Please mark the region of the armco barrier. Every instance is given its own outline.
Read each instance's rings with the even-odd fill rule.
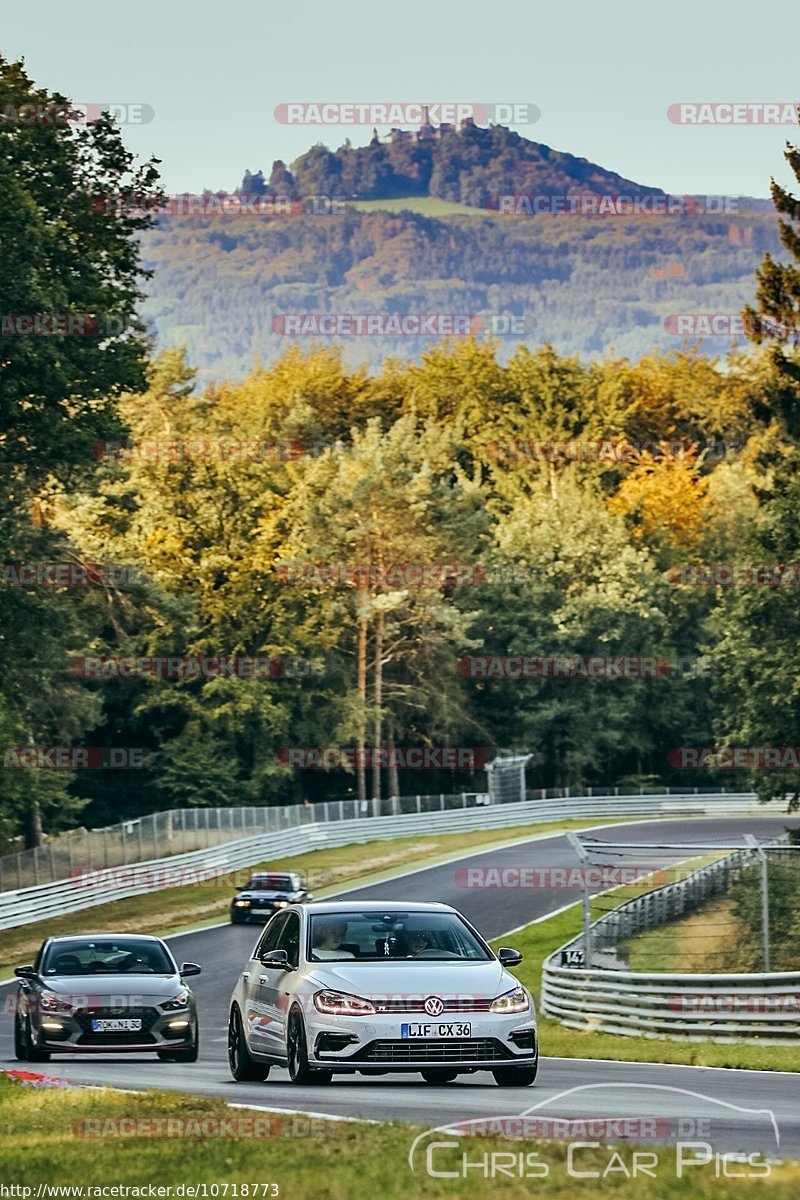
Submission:
[[[501,774],[508,785],[510,771],[493,769],[489,773],[490,793],[470,792],[406,795],[359,801],[351,797],[305,804],[185,808],[155,812],[97,829],[75,829],[47,838],[41,846],[0,856],[0,892],[23,889],[61,880],[78,868],[103,868],[145,862],[217,846],[259,834],[272,834],[305,825],[363,818],[420,814],[500,803],[518,803],[527,799],[552,800],[570,799],[570,788],[536,789],[520,795],[521,771],[517,768],[514,788],[495,786]],[[623,788],[590,788],[577,796],[631,796],[672,794],[672,788]],[[492,766],[505,767],[523,759],[499,760]],[[692,794],[716,791],[712,788],[692,788]]]
[[[269,859],[287,858],[316,849],[416,834],[425,835],[474,829],[497,829],[578,818],[587,819],[620,816],[676,817],[691,816],[781,815],[786,809],[781,801],[761,806],[752,793],[653,795],[621,797],[615,795],[536,800],[425,813],[360,818],[304,824],[295,828],[244,838],[206,849],[135,864],[109,871],[109,877],[87,882],[68,878],[43,885],[0,893],[0,929],[7,929],[169,886],[165,877],[154,882],[154,875],[183,868],[201,872],[228,872]]]
[[[800,972],[738,973],[654,973],[587,966],[563,966],[563,954],[583,946],[583,932],[557,949],[543,962],[540,1012],[571,1028],[653,1038],[701,1041],[795,1044],[800,1036]],[[702,903],[724,892],[729,872],[753,863],[754,850],[737,850],[679,880],[629,900],[590,925],[590,958],[642,930],[654,928],[691,913]]]
[[[800,1033],[800,972],[777,972],[766,974],[667,974],[560,967],[552,955],[543,966],[540,1012],[572,1028],[654,1038],[666,1038],[690,1041],[797,1043]]]

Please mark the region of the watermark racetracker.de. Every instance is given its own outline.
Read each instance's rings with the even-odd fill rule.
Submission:
[[[274,335],[291,338],[306,337],[356,338],[363,337],[398,338],[491,337],[527,337],[536,334],[536,322],[532,314],[493,313],[486,315],[475,313],[437,312],[387,313],[351,313],[298,312],[276,314],[272,317],[271,328]]]
[[[98,121],[105,112],[118,124],[139,125],[150,123],[155,118],[155,110],[148,104],[141,102],[80,102],[64,101],[33,102],[22,100],[17,102],[7,101],[0,105],[0,126],[36,126],[49,127],[91,124]]]
[[[703,747],[681,746],[670,749],[667,758],[670,767],[679,770],[764,770],[768,771],[787,770],[800,770],[800,746],[747,746]]]
[[[4,769],[64,770],[71,771],[91,769],[111,770],[126,769],[142,769],[145,764],[146,749],[141,747],[85,746],[50,746],[24,745],[24,746],[2,746],[2,765]]]
[[[364,102],[323,101],[319,102],[282,102],[273,109],[276,123],[288,125],[335,126],[339,125],[375,127],[389,125],[395,127],[409,126],[424,129],[447,128],[459,124],[532,124],[539,120],[542,111],[534,104],[513,102],[478,102],[450,101],[426,104],[400,101]]]
[[[667,118],[672,124],[685,125],[798,125],[798,102],[762,102],[725,101],[721,102],[675,102],[667,108]]]
[[[354,770],[359,767],[370,769],[395,767],[404,770],[464,770],[473,772],[485,767],[492,756],[487,748],[458,746],[386,747],[292,746],[280,748],[275,755],[275,763],[297,769],[331,770],[336,769]]]

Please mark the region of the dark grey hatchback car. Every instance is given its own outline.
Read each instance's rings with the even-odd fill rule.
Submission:
[[[102,934],[82,936],[54,937],[44,941],[34,964],[15,968],[19,983],[15,1011],[15,1055],[21,1061],[47,1061],[53,1053],[155,1052],[162,1061],[193,1062],[198,1058],[199,1036],[195,998],[183,978],[201,973],[198,964],[184,963],[179,969],[167,945],[155,936]]]

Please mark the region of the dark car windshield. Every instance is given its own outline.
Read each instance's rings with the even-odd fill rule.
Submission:
[[[299,889],[299,879],[293,876],[272,874],[273,875],[259,875],[251,877],[243,890],[247,891],[260,890],[265,890],[281,892],[293,892]]]
[[[492,957],[458,914],[389,910],[385,912],[340,911],[312,915],[309,922],[309,957],[311,961],[360,961],[383,962],[395,960],[462,961],[486,961]]]
[[[72,940],[68,943],[55,943],[48,947],[41,970],[44,976],[80,976],[106,974],[175,974],[176,967],[159,942],[143,939],[97,939],[84,941]]]

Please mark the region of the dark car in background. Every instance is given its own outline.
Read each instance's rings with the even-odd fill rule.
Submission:
[[[252,920],[263,921],[268,919],[277,911],[295,903],[305,902],[312,898],[311,893],[307,891],[304,880],[296,873],[257,872],[252,874],[244,887],[236,894],[231,903],[231,923],[244,923]]]
[[[16,998],[14,1034],[16,1058],[22,1061],[48,1061],[53,1053],[154,1052],[165,1062],[195,1062],[198,1056],[199,1036],[195,998],[183,978],[200,974],[201,967],[189,962],[179,967],[163,940],[150,935],[101,934],[48,938],[43,944],[33,964],[15,968],[19,986]]]

